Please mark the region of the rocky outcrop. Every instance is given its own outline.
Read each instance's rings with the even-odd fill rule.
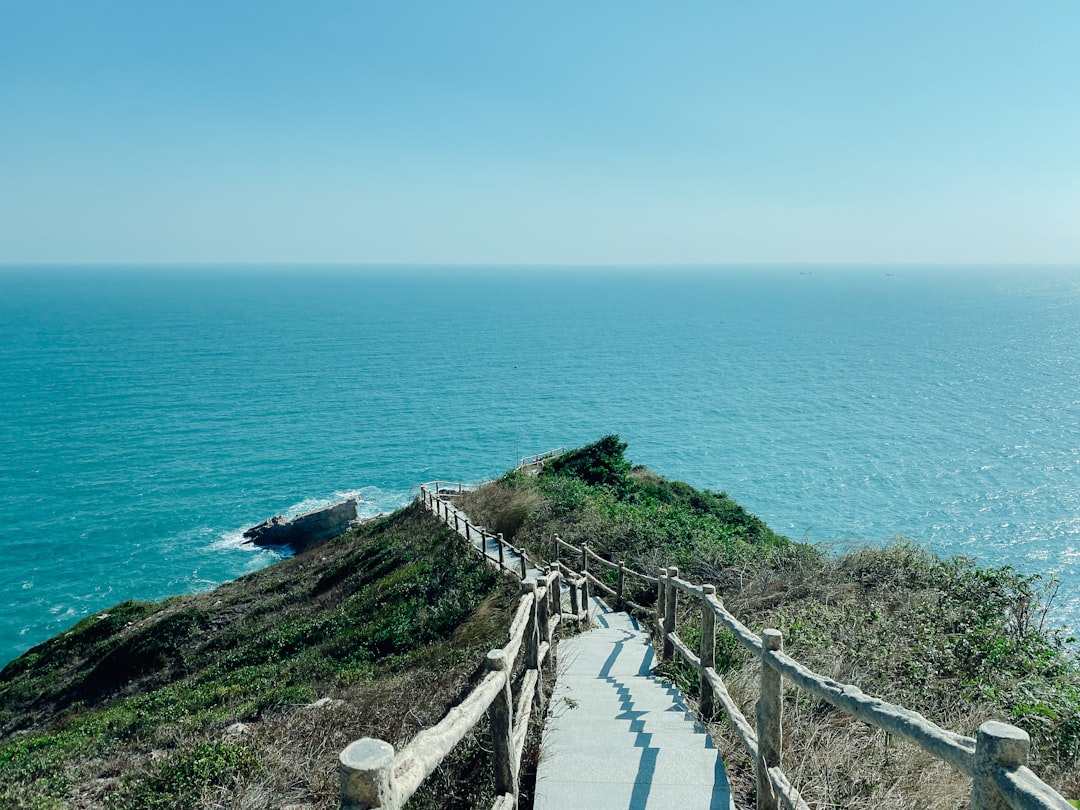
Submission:
[[[260,546],[283,546],[291,548],[295,553],[299,553],[314,543],[343,533],[357,519],[359,498],[352,498],[346,501],[300,515],[288,521],[282,515],[275,516],[249,529],[244,532],[245,542]]]

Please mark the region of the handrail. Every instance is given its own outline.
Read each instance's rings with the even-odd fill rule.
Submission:
[[[654,625],[663,644],[662,660],[670,660],[676,653],[699,673],[702,717],[709,719],[718,703],[755,765],[758,810],[810,810],[780,766],[784,678],[855,718],[910,741],[973,779],[971,810],[1071,810],[1073,806],[1026,767],[1030,739],[1022,729],[992,720],[980,725],[976,740],[945,729],[913,711],[864,694],[859,688],[819,675],[783,652],[783,635],[773,628],[756,635],[726,609],[712,584],[698,585],[679,577],[677,568],[662,569],[656,578],[601,557],[584,542],[578,547],[554,535],[555,559],[536,582],[522,581],[522,593],[504,647],[487,653],[487,673],[468,696],[436,725],[421,732],[396,755],[388,743],[367,738],[352,743],[340,755],[342,809],[377,807],[397,810],[486,712],[492,730],[497,798],[491,810],[513,810],[517,804],[519,767],[532,708],[543,694],[543,665],[550,653],[553,634],[562,620],[588,620],[589,583],[643,614],[649,610],[623,596],[626,575],[658,586]],[[756,709],[756,728],[744,717],[715,668],[715,628],[717,619],[760,663],[760,693]],[[463,484],[437,481],[421,485],[420,502],[470,542],[473,531],[479,535],[483,557],[507,572],[505,550],[518,554],[523,581],[530,558],[525,551],[475,525],[445,499],[471,489]],[[702,631],[699,654],[695,654],[677,634],[678,593],[699,601]],[[613,589],[589,571],[589,559],[618,571],[618,587]],[[527,659],[515,707],[510,686],[514,663],[524,648]],[[581,572],[559,560],[560,548],[580,554]],[[562,585],[570,592],[570,612],[562,611]],[[487,554],[487,541],[498,540],[498,560]],[[556,452],[521,459],[536,464]]]
[[[505,645],[486,654],[487,673],[462,701],[433,726],[420,732],[397,754],[389,743],[368,737],[352,742],[339,755],[341,809],[378,808],[400,810],[425,780],[486,714],[492,734],[496,796],[492,810],[512,810],[517,806],[520,766],[533,707],[543,700],[545,663],[550,657],[553,634],[565,616],[561,606],[561,592],[557,585],[562,575],[556,570],[533,581],[524,580],[526,556],[521,552],[521,596],[509,627]],[[501,559],[507,547],[516,550],[499,535],[490,535],[466,520],[462,529],[462,514],[442,499],[444,481],[421,485],[421,503],[465,537],[471,548],[471,532],[479,531],[485,559],[492,561],[486,552],[487,540],[497,536]],[[517,659],[524,652],[525,661],[515,704],[512,694],[512,679]],[[501,570],[509,571],[502,559],[498,560]],[[575,611],[574,619],[588,618]],[[464,485],[453,484],[460,493]]]
[[[533,466],[549,459],[566,454],[569,450],[564,446],[530,456],[523,457],[520,461],[516,469],[519,471],[527,467]]]
[[[912,710],[866,695],[859,688],[821,676],[783,652],[781,631],[767,628],[760,637],[750,631],[725,609],[713,585],[696,585],[679,577],[676,567],[660,572],[655,624],[664,642],[663,659],[668,661],[676,653],[699,672],[702,716],[710,717],[717,702],[736,729],[736,737],[754,761],[757,778],[757,807],[761,810],[804,810],[807,805],[778,765],[782,731],[783,679],[822,699],[851,716],[907,740],[973,778],[971,810],[1067,810],[1073,806],[1026,767],[1029,738],[1024,730],[993,721],[982,724],[976,740],[944,729]],[[729,695],[715,667],[715,619],[731,630],[737,642],[752,652],[761,662],[761,682],[756,733]],[[700,654],[696,656],[679,637],[675,628],[679,593],[688,594],[700,603],[702,630]]]
[[[676,653],[699,672],[702,716],[711,718],[714,705],[719,704],[735,729],[738,740],[754,761],[758,777],[758,807],[762,810],[807,810],[807,805],[778,765],[781,731],[782,678],[820,698],[849,715],[909,741],[973,779],[972,810],[1068,810],[1073,806],[1026,767],[1028,735],[1014,726],[993,722],[982,724],[977,740],[942,728],[912,710],[866,695],[856,686],[840,683],[816,673],[783,652],[781,632],[767,629],[759,637],[726,610],[713,585],[693,583],[678,576],[678,568],[661,569],[655,578],[601,558],[586,543],[576,546],[555,535],[554,547],[579,554],[584,564],[591,559],[620,570],[619,597],[624,605],[648,613],[642,606],[622,598],[621,584],[626,574],[659,585],[654,625],[663,643],[663,660],[669,660]],[[741,713],[715,669],[715,625],[717,620],[762,663],[762,687],[757,710],[757,730]],[[696,655],[678,635],[675,626],[679,592],[699,601],[702,621],[701,651]],[[585,569],[584,576],[607,594],[613,590]]]

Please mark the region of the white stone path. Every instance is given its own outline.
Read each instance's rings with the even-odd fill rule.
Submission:
[[[626,613],[608,611],[601,601],[593,600],[596,628],[560,641],[557,648],[556,680],[543,733],[534,804],[535,810],[642,810],[646,808],[733,809],[728,781],[720,754],[677,690],[649,674],[655,657],[646,632]]]
[[[559,641],[556,648],[556,679],[544,728],[535,791],[534,810],[636,810],[676,808],[691,810],[734,810],[727,777],[720,754],[677,690],[649,674],[655,657],[647,632],[629,614],[611,611],[602,600],[591,598],[592,629]],[[514,571],[521,570],[518,555],[506,548],[503,563]],[[498,541],[489,539],[483,551],[497,562]],[[527,579],[535,579],[541,572],[530,568]],[[480,549],[479,536],[471,540]]]

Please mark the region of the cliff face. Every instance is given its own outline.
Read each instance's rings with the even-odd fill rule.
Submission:
[[[498,645],[513,594],[427,513],[410,507],[207,593],[150,603],[125,602],[83,621],[10,663],[0,674],[0,808],[106,807],[128,809],[298,805],[311,808],[336,807],[336,754],[355,738],[370,735],[401,744],[421,726],[436,722],[471,679],[486,650]],[[460,767],[481,767],[479,745],[464,749]]]

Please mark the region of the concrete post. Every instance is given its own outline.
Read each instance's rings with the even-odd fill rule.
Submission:
[[[1018,727],[994,721],[987,721],[980,726],[977,733],[971,801],[971,810],[1010,810],[1010,806],[1002,796],[994,781],[993,771],[1000,767],[1019,767],[1027,764],[1030,741],[1029,735]]]
[[[703,719],[708,720],[712,718],[715,712],[712,686],[704,673],[704,668],[715,668],[715,615],[707,600],[708,596],[715,594],[715,585],[707,584],[703,586],[704,595],[701,600],[701,638],[699,654],[701,661],[701,669],[699,673],[700,703],[700,710]]]
[[[340,810],[367,810],[371,808],[380,808],[384,810],[397,810],[401,806],[396,801],[392,784],[394,749],[388,742],[370,738],[363,738],[350,743],[339,756],[340,792]]]
[[[500,671],[505,673],[504,686],[500,694],[496,697],[488,711],[493,745],[493,760],[495,775],[495,795],[513,794],[515,807],[518,796],[518,777],[512,740],[513,724],[513,704],[510,677],[504,652],[500,650],[492,650],[487,655],[486,666],[491,671]]]
[[[663,627],[663,649],[662,660],[667,661],[671,660],[674,653],[674,645],[668,636],[675,631],[678,596],[678,589],[669,581],[666,587]],[[669,567],[666,572],[669,579],[678,577],[679,571],[678,567]]]
[[[780,673],[766,663],[765,651],[777,651],[783,648],[783,636],[779,630],[767,629],[762,632],[763,651],[760,678],[760,694],[757,706],[758,759],[755,763],[755,771],[757,786],[757,810],[777,810],[778,806],[767,771],[768,767],[779,766],[782,747],[782,679]]]

